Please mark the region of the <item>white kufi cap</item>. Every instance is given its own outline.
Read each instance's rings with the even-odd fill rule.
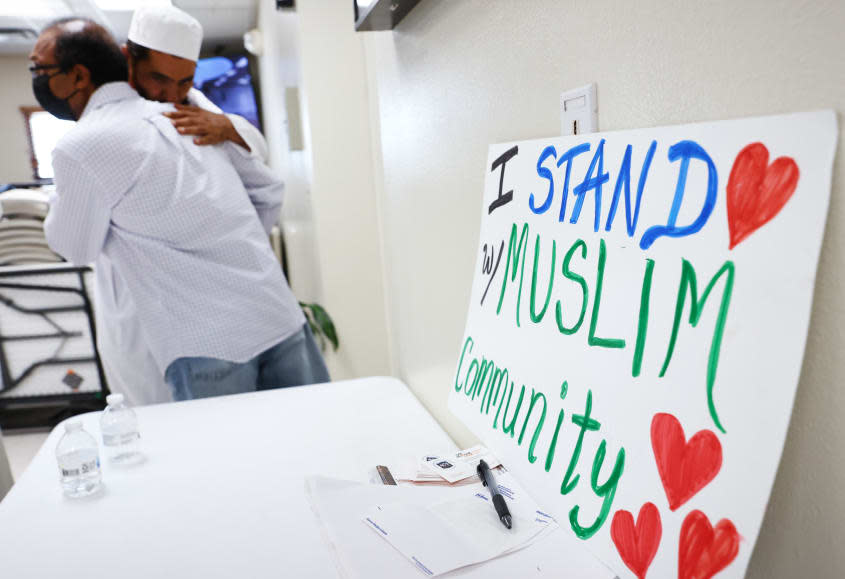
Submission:
[[[128,39],[136,44],[154,50],[196,62],[199,56],[203,32],[200,23],[194,18],[185,12],[173,6],[164,5],[160,6],[139,7],[133,14],[128,34]]]

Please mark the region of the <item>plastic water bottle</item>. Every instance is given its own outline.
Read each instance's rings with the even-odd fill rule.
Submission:
[[[56,447],[56,454],[58,465],[61,475],[61,482],[65,495],[75,498],[85,496],[95,493],[101,486],[101,475],[99,454],[96,439],[83,429],[81,421],[76,420],[64,423],[66,431]]]
[[[140,436],[136,414],[125,402],[123,394],[110,394],[107,398],[108,405],[101,415],[100,422],[101,430],[104,446],[104,453],[109,461],[118,464],[131,464],[139,461],[142,457],[139,448],[139,440]]]

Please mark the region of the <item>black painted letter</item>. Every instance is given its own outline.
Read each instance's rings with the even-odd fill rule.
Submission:
[[[514,146],[498,157],[491,165],[491,171],[495,171],[497,167],[501,166],[499,189],[497,198],[489,205],[488,214],[492,214],[494,210],[512,201],[513,197],[513,189],[504,194],[502,193],[504,176],[505,164],[513,157],[517,155],[518,151],[518,146]]]

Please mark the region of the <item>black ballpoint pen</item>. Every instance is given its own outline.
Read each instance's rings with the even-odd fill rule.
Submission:
[[[483,486],[487,486],[492,498],[492,501],[498,516],[507,529],[512,529],[512,518],[507,506],[504,498],[499,491],[492,474],[487,464],[484,460],[480,460],[477,471],[482,481]]]

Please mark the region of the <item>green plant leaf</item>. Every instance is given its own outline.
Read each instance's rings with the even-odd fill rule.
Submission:
[[[317,304],[311,304],[313,314],[316,322],[320,327],[323,333],[333,346],[334,350],[337,350],[339,346],[339,341],[334,323],[327,311],[321,306]]]
[[[321,350],[325,351],[326,339],[332,344],[334,350],[337,350],[339,346],[339,341],[333,321],[327,311],[319,304],[299,302],[310,328],[312,332],[319,341]]]

